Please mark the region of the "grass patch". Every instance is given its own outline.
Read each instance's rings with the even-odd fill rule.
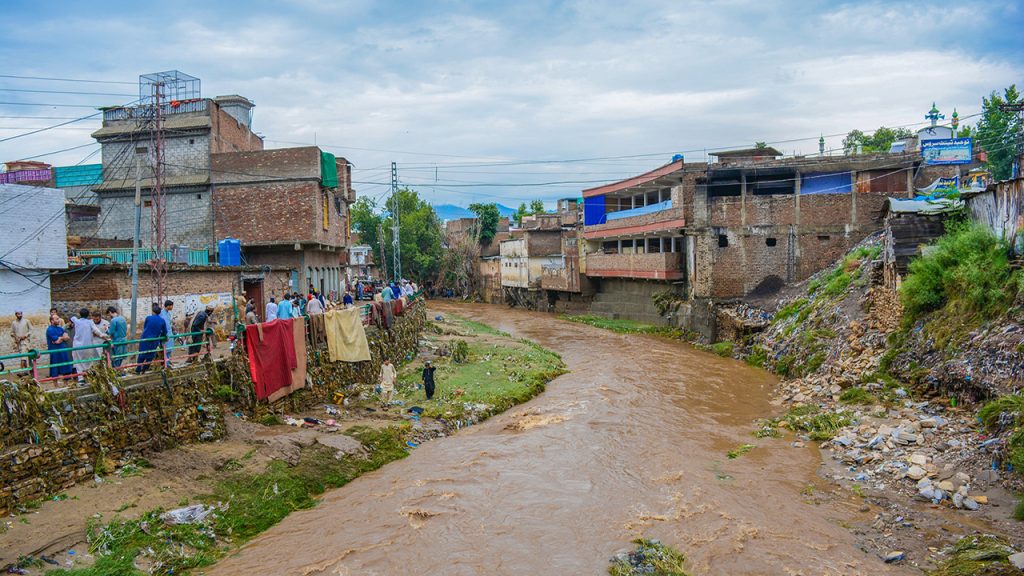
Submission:
[[[259,422],[265,426],[269,426],[282,425],[283,423],[280,417],[276,414],[266,414],[260,418]]]
[[[473,342],[466,343],[465,357],[460,363],[442,359],[437,362],[435,375],[436,389],[433,399],[427,402],[424,392],[416,387],[421,381],[421,365],[408,364],[399,370],[399,382],[396,399],[403,401],[406,407],[416,405],[424,409],[423,416],[459,420],[472,414],[478,421],[528,400],[544,390],[547,382],[565,372],[565,365],[557,354],[526,340],[515,340],[508,336],[498,336],[507,339],[498,343]],[[468,321],[450,316],[451,321],[461,326]]]
[[[935,569],[927,573],[931,576],[972,576],[986,574],[995,576],[1002,574],[1016,574],[1020,572],[1008,562],[1008,556],[1016,552],[1006,542],[999,538],[987,535],[962,537],[958,542],[946,550],[948,558]]]
[[[850,413],[845,411],[835,413],[829,412],[822,412],[819,407],[812,405],[806,405],[793,408],[779,420],[793,431],[807,433],[812,440],[823,441],[833,438],[840,429],[853,423]]]
[[[877,402],[877,399],[869,392],[865,389],[860,387],[851,387],[843,391],[839,398],[839,402],[846,404],[873,404]]]
[[[475,335],[510,336],[508,333],[501,331],[486,324],[468,319],[459,318],[457,319],[450,319],[456,321],[456,323],[471,334]]]
[[[766,364],[768,360],[768,353],[764,348],[758,345],[754,345],[751,349],[750,354],[744,359],[746,363],[754,367],[763,368]]]
[[[617,557],[609,568],[609,575],[614,576],[637,576],[641,575],[660,576],[689,576],[684,568],[685,556],[680,552],[656,540],[639,539],[633,541],[637,548],[625,558]]]
[[[146,573],[164,575],[179,574],[212,564],[234,545],[240,544],[279,522],[293,511],[312,508],[325,490],[342,486],[358,476],[407,455],[405,441],[409,425],[377,429],[354,427],[345,432],[358,440],[367,448],[368,456],[336,458],[334,450],[318,445],[303,450],[298,464],[292,468],[282,461],[272,461],[263,472],[252,474],[237,473],[217,482],[212,493],[199,499],[218,508],[203,523],[174,526],[165,525],[159,517],[163,510],[152,510],[133,520],[116,519],[105,525],[91,524],[88,531],[89,550],[96,558],[96,564],[88,568],[55,571],[47,573],[60,576],[135,576]],[[145,572],[135,567],[137,560],[146,566]]]
[[[752,434],[757,438],[765,438],[769,437],[773,438],[781,436],[779,432],[777,422],[773,420],[762,420],[758,422],[759,427]]]
[[[999,397],[985,404],[978,412],[978,417],[985,426],[990,429],[996,429],[1008,426],[1016,426],[1020,425],[1024,416],[1024,396],[1013,394]]]
[[[729,341],[723,341],[711,345],[710,350],[715,354],[722,357],[732,357],[734,348],[734,344]]]
[[[683,336],[682,331],[666,326],[657,326],[625,319],[614,319],[591,315],[562,315],[561,318],[565,320],[605,329],[621,334],[650,334],[677,338]]]
[[[804,309],[809,302],[807,298],[800,298],[789,303],[778,310],[773,317],[773,323],[781,322],[796,315]]]
[[[730,459],[735,459],[749,452],[755,448],[755,446],[751,444],[743,444],[727,452],[727,457]]]
[[[907,276],[900,289],[905,321],[912,322],[929,312],[945,308],[961,318],[997,318],[1005,314],[1018,292],[1024,289],[1024,273],[1012,270],[1008,257],[1008,244],[996,237],[984,227],[968,223],[947,224],[947,231],[926,254],[910,262]]]

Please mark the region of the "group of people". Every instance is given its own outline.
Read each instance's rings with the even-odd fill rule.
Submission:
[[[77,376],[79,382],[84,381],[84,376],[103,354],[101,346],[89,347],[110,342],[110,365],[118,370],[130,355],[127,351],[129,338],[127,321],[115,306],[108,306],[105,312],[83,308],[65,321],[56,308],[51,309],[45,336],[48,353],[49,378]],[[172,315],[174,304],[170,299],[162,305],[153,302],[150,315],[144,320],[138,350],[136,373],[142,373],[148,370],[165,341],[173,341],[175,337]],[[188,349],[190,361],[198,357],[207,336],[205,331],[216,306],[209,305],[185,323],[192,334]],[[28,353],[33,327],[21,311],[17,311],[10,327],[14,350],[18,353]],[[22,359],[22,368],[27,368],[27,359]]]

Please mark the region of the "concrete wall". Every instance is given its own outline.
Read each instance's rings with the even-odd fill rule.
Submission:
[[[64,191],[57,189],[20,185],[0,184],[0,203],[3,213],[4,230],[0,235],[0,254],[6,266],[0,268],[0,318],[12,318],[15,310],[20,310],[38,327],[37,331],[45,330],[50,298],[49,271],[68,269]],[[8,324],[4,321],[5,336],[0,339],[4,347],[10,346],[10,339],[6,334]]]
[[[678,286],[663,282],[618,278],[602,278],[596,281],[598,292],[594,295],[591,313],[612,318],[623,318],[658,325],[666,325],[669,321],[659,313],[653,302],[653,295],[668,290],[681,290]]]
[[[217,250],[213,231],[209,186],[169,189],[164,197],[165,228],[168,250],[172,244],[184,245],[194,249]],[[104,238],[128,240],[133,239],[135,218],[134,191],[103,192],[99,197],[100,212],[97,236]],[[148,190],[142,194],[143,202],[141,221],[140,246],[148,248],[154,245],[152,206],[145,203],[153,201]]]

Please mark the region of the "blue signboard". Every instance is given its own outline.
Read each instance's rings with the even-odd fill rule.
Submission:
[[[937,165],[971,164],[972,160],[972,138],[949,138],[947,139],[933,139],[921,141],[921,151],[926,164]]]

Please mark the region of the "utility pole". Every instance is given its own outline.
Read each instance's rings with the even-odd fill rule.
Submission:
[[[135,209],[135,226],[134,230],[131,275],[132,282],[131,295],[130,339],[135,338],[137,321],[138,277],[139,245],[141,229],[141,159],[136,151],[135,182],[135,195],[134,199]]]
[[[1002,111],[1009,112],[1015,112],[1017,116],[1015,135],[1015,154],[1012,166],[1011,174],[1011,178],[1015,178],[1020,177],[1022,173],[1021,166],[1024,156],[1024,102],[1002,104],[999,106]]]
[[[402,277],[401,261],[400,240],[399,208],[398,191],[397,166],[393,161],[391,165],[392,181],[391,185],[392,195],[392,201],[393,255],[393,270],[394,278],[396,282],[400,281]]]
[[[383,231],[383,225],[379,221],[377,232],[378,238],[378,242],[380,249],[380,260],[383,274],[381,279],[386,282],[388,277],[387,270],[387,264],[385,248],[385,239]]]

